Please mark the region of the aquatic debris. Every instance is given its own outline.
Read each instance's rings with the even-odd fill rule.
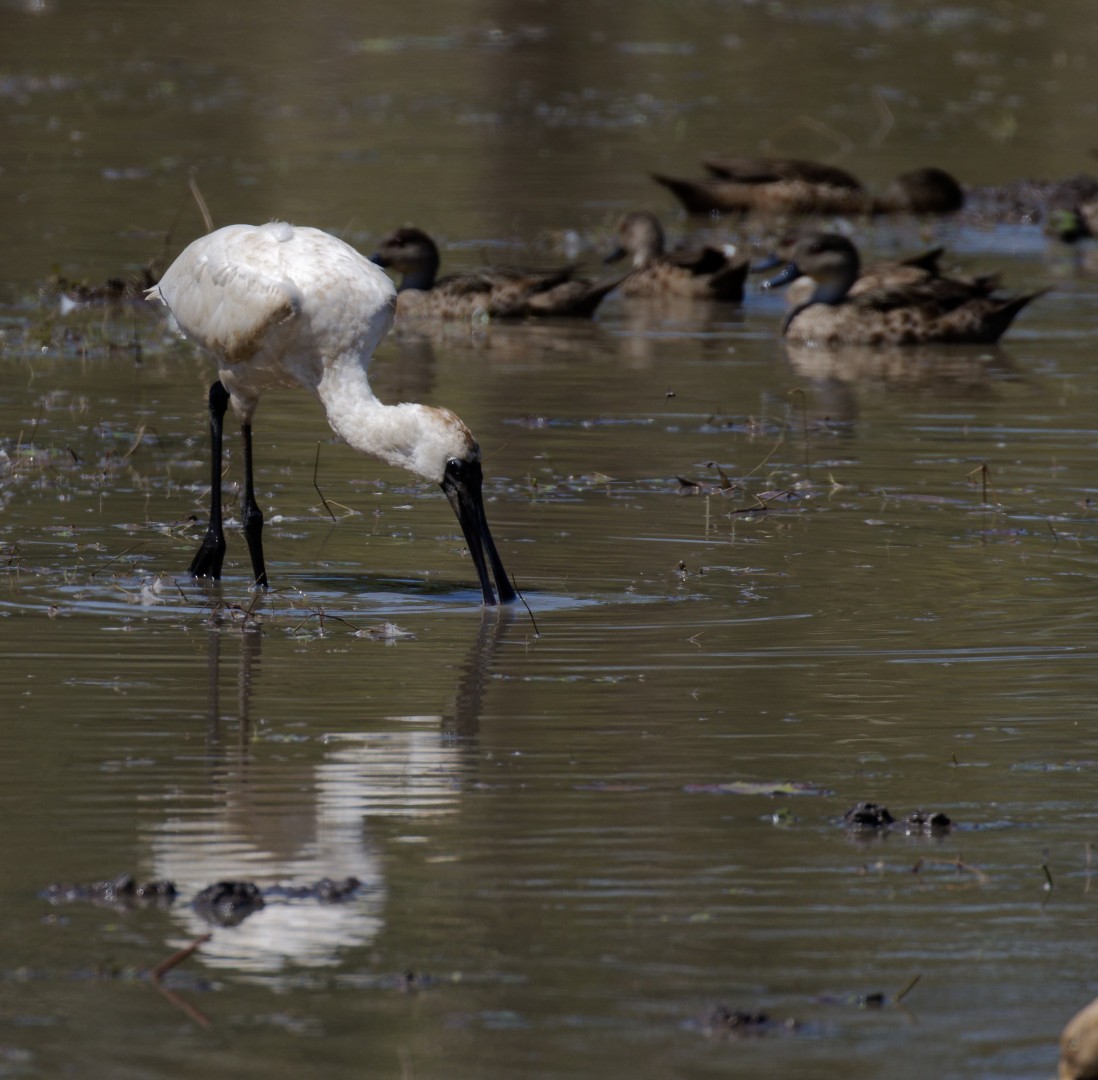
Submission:
[[[250,882],[222,881],[204,888],[194,899],[193,904],[196,911],[209,922],[222,926],[236,926],[250,915],[263,908],[264,902],[262,894],[258,886]]]
[[[800,1026],[796,1019],[772,1020],[766,1012],[732,1009],[724,1004],[718,1004],[710,1012],[703,1023],[703,1029],[707,1035],[715,1037],[728,1037],[739,1038],[777,1033],[787,1033],[797,1030]]]
[[[322,904],[340,904],[355,898],[364,886],[358,878],[349,876],[342,879],[323,878],[310,884],[259,886],[252,882],[224,880],[207,886],[194,897],[192,905],[208,921],[223,926],[234,926],[265,906],[268,901],[289,901],[314,900]],[[178,897],[176,886],[170,881],[152,881],[137,885],[132,875],[123,874],[112,880],[81,884],[51,883],[39,894],[53,904],[87,902],[119,910],[127,910],[137,906],[171,906]]]
[[[895,820],[887,808],[882,805],[870,802],[860,802],[843,813],[842,818],[843,823],[847,828],[855,830],[874,830],[885,829],[891,825]]]
[[[310,885],[275,885],[262,890],[266,899],[282,898],[290,900],[315,899],[321,903],[332,904],[341,903],[353,898],[361,890],[362,882],[353,875],[343,879],[336,880],[326,877]]]
[[[841,821],[844,827],[853,834],[886,834],[897,821],[886,806],[872,802],[859,802],[843,813]],[[945,813],[925,810],[920,808],[910,813],[902,822],[905,833],[910,836],[931,836],[940,837],[952,830],[953,822]]]
[[[951,868],[959,872],[967,872],[973,874],[976,885],[986,885],[990,879],[988,875],[977,867],[963,862],[960,858],[950,859],[930,859],[921,856],[911,868],[911,874],[920,874],[925,867],[936,867]]]
[[[1071,759],[1061,762],[1027,762],[1015,763],[1010,766],[1010,771],[1039,772],[1083,772],[1098,768],[1098,761],[1090,759]]]
[[[50,883],[39,895],[53,904],[84,902],[120,910],[127,910],[139,906],[171,906],[177,895],[175,884],[169,880],[145,882],[139,885],[129,873],[123,873],[112,880],[80,884]]]
[[[416,636],[414,632],[406,630],[391,622],[386,622],[373,626],[356,630],[352,636],[364,637],[374,640],[383,641],[388,644],[392,644],[399,640],[415,640]]]
[[[823,995],[815,1000],[822,1003],[856,1007],[865,1009],[880,1008],[898,1005],[902,1000],[921,980],[921,973],[914,973],[894,995],[883,992],[874,992],[837,995]]]
[[[579,791],[591,791],[613,793],[632,793],[649,791],[650,787],[644,784],[621,781],[593,781],[586,783],[573,785],[573,789]]]
[[[734,781],[725,783],[684,785],[685,793],[696,793],[777,796],[830,795],[834,793],[809,782],[778,782],[774,783],[745,781]]]
[[[952,821],[947,815],[941,812],[929,812],[918,808],[910,814],[904,821],[905,830],[908,835],[940,835],[952,829]]]

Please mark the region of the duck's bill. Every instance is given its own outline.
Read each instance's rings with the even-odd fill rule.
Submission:
[[[776,268],[784,265],[784,260],[775,254],[770,254],[750,262],[749,271],[751,275],[767,272]]]
[[[774,289],[788,284],[797,278],[801,276],[801,272],[795,263],[788,263],[783,270],[776,275],[762,282],[762,288],[767,289]]]
[[[607,254],[603,260],[604,264],[612,264],[617,262],[626,257],[627,253],[624,247],[619,246]]]
[[[485,515],[482,493],[482,470],[479,461],[468,462],[453,460],[447,463],[441,485],[459,521],[479,578],[485,605],[508,603],[516,599],[516,593],[509,580],[492,538]],[[495,591],[488,568],[495,580]]]
[[[378,251],[369,256],[369,261],[370,261],[379,266],[385,268],[389,265],[389,261],[382,252]]]

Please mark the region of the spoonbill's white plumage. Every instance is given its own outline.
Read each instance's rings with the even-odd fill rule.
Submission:
[[[397,292],[385,273],[349,245],[320,230],[275,222],[260,226],[230,225],[190,243],[147,295],[165,304],[182,333],[214,357],[220,373],[209,394],[212,453],[211,521],[204,540],[189,569],[194,576],[219,578],[225,550],[220,499],[222,426],[229,402],[242,425],[245,471],[242,517],[257,586],[267,585],[261,538],[263,520],[253,490],[251,421],[262,392],[272,387],[303,386],[319,398],[332,429],[354,448],[440,484],[458,517],[479,577],[486,605],[515,598],[490,533],[483,510],[479,445],[463,422],[447,409],[409,403],[385,406],[373,394],[366,374],[371,355],[393,323]],[[497,583],[493,591],[488,565]]]

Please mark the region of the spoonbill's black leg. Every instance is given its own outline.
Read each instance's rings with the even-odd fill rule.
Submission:
[[[262,548],[263,514],[256,502],[254,494],[252,445],[252,430],[250,424],[243,424],[242,430],[245,472],[245,485],[242,503],[243,528],[253,566],[254,584],[258,587],[266,588],[268,584]]]
[[[190,574],[196,577],[220,578],[226,547],[222,524],[222,497],[221,490],[223,423],[229,400],[229,394],[219,380],[210,386],[209,403],[211,446],[211,507],[209,524],[204,539],[189,568]]]

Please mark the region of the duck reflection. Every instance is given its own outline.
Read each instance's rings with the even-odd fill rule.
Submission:
[[[785,357],[792,371],[810,384],[816,413],[826,413],[832,423],[849,424],[858,418],[860,398],[867,393],[879,389],[913,392],[951,399],[985,399],[995,396],[997,383],[1022,379],[1008,354],[998,346],[975,348],[964,346],[863,346],[851,345],[824,347],[785,341],[783,345]]]
[[[305,767],[289,765],[274,777],[253,762],[252,693],[260,681],[263,637],[257,626],[233,633],[218,627],[208,632],[208,788],[201,792],[175,793],[184,806],[155,828],[150,838],[155,877],[174,880],[186,898],[212,882],[248,880],[265,887],[355,877],[363,884],[348,903],[326,903],[316,898],[275,898],[232,928],[216,929],[199,956],[210,967],[268,976],[293,966],[318,967],[336,964],[345,949],[369,943],[382,929],[387,898],[383,852],[370,834],[370,820],[384,817],[416,820],[450,814],[458,810],[469,747],[459,736],[476,736],[493,658],[512,620],[505,611],[485,611],[475,640],[459,670],[452,707],[447,715],[393,715],[369,730],[325,735],[320,760]],[[227,718],[222,712],[222,657],[234,643],[238,651],[235,708]],[[191,905],[179,902],[172,911],[188,938],[208,932],[210,927]],[[303,735],[297,745],[288,737],[285,758],[310,757],[315,739]]]
[[[624,363],[630,368],[639,370],[657,367],[666,361],[668,340],[689,340],[696,343],[702,360],[727,360],[733,331],[743,329],[745,318],[741,307],[717,301],[671,296],[655,298],[626,298],[621,305],[619,332],[619,352]]]

